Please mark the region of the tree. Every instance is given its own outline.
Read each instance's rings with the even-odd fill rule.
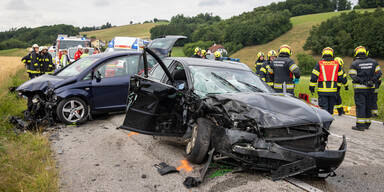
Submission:
[[[350,1],[346,0],[338,0],[337,3],[337,10],[340,11],[346,10],[350,10],[352,6],[352,3]]]
[[[362,8],[375,8],[379,6],[379,5],[382,6],[383,6],[384,2],[383,4],[382,0],[359,0],[358,3],[358,5]]]
[[[160,21],[156,18],[154,18],[153,21],[155,23],[159,22]]]
[[[133,21],[130,21],[131,26],[133,23]]]

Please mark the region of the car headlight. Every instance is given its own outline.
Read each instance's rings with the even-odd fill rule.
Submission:
[[[32,103],[35,104],[39,102],[39,99],[36,97],[32,99]]]

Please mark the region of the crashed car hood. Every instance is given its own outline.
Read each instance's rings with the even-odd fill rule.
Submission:
[[[315,108],[296,98],[287,95],[272,93],[234,93],[232,94],[222,94],[210,95],[205,100],[205,105],[214,110],[219,111],[228,115],[233,120],[244,120],[253,119],[258,123],[260,127],[269,128],[314,124],[319,124],[333,120],[332,116],[317,108]]]
[[[44,92],[50,88],[54,88],[54,89],[66,84],[70,83],[76,80],[76,78],[74,77],[61,77],[50,75],[43,75],[36,78],[30,80],[24,83],[17,88],[17,91],[22,92],[31,92],[40,91]]]

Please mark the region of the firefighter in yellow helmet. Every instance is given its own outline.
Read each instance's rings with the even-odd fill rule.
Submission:
[[[38,61],[39,59],[39,46],[36,44],[35,43],[32,47],[32,51],[27,55],[23,57],[21,61],[25,64],[29,78],[32,79],[40,75],[40,69]]]
[[[265,58],[264,58],[265,56],[263,52],[259,52],[258,51],[257,56],[255,63],[255,71],[256,75],[260,76],[261,72],[261,69],[262,67],[265,63]]]
[[[340,66],[341,70],[343,74],[343,82],[339,83],[338,82],[337,90],[336,101],[335,108],[337,109],[339,117],[340,116],[341,116],[345,113],[343,107],[342,103],[342,99],[340,95],[340,89],[344,84],[345,90],[349,90],[348,84],[347,75],[344,70],[343,67],[344,67],[344,63],[343,59],[339,57],[335,57],[335,59],[334,60],[338,62]]]
[[[329,47],[325,47],[322,52],[322,59],[317,63],[312,72],[309,89],[312,94],[315,92],[315,86],[318,85],[318,100],[319,106],[323,109],[327,111],[331,114],[333,114],[334,107],[336,103],[338,92],[338,83],[344,83],[344,79],[342,69],[337,61],[334,60],[334,50]]]
[[[284,84],[288,93],[293,94],[294,94],[295,83],[296,84],[298,84],[300,79],[300,70],[299,68],[290,57],[293,53],[291,47],[287,45],[282,45],[279,50],[278,53],[278,57],[274,60],[272,62],[272,67],[271,65],[274,75],[274,80],[273,87],[276,92],[283,92],[284,88]]]
[[[273,76],[272,63],[275,58],[276,60],[277,54],[278,53],[274,50],[270,50],[267,54],[267,60],[262,67],[260,71],[260,78],[264,81],[271,87],[273,87],[274,75]]]
[[[204,49],[202,49],[201,52],[201,58],[206,59],[207,59],[206,54],[208,52]]]
[[[215,51],[217,52],[214,52],[215,60],[222,61],[222,56],[220,52],[219,51]]]
[[[377,61],[368,57],[369,53],[364,46],[358,46],[354,51],[354,56],[355,58],[349,70],[349,74],[353,81],[352,81],[354,89],[354,98],[356,106],[356,114],[357,118],[356,125],[351,128],[354,130],[363,131],[369,128],[371,124],[372,111],[375,101],[374,95],[374,91],[376,86],[381,83],[380,80],[382,74],[381,69]]]
[[[194,58],[202,58],[201,55],[201,48],[197,47],[194,49],[194,55],[191,56]]]

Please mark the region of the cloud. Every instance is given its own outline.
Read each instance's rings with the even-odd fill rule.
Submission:
[[[199,6],[204,7],[219,6],[223,6],[225,3],[225,1],[221,0],[203,0],[199,2],[198,5]]]
[[[10,2],[6,4],[6,8],[10,10],[18,10],[16,11],[28,10],[30,7],[23,1],[25,0],[11,0]]]
[[[96,0],[93,4],[97,7],[102,7],[109,6],[110,5],[110,1],[106,0]]]

